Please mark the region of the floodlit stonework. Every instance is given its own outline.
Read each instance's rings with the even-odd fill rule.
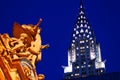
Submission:
[[[37,75],[36,71],[36,67],[35,64],[39,61],[41,60],[42,54],[41,50],[49,47],[49,45],[42,45],[42,42],[40,34],[41,30],[39,27],[42,21],[42,19],[40,19],[38,23],[35,25],[21,25],[17,23],[14,23],[12,34],[13,34],[13,37],[10,37],[9,34],[5,33],[0,35],[0,80],[44,80],[45,76],[42,74]]]

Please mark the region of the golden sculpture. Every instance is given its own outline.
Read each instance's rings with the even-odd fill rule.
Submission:
[[[21,25],[17,23],[14,23],[13,32],[12,31],[13,37],[9,37],[9,35],[7,33],[0,35],[0,80],[44,80],[44,76],[43,74],[39,74],[37,77],[36,70],[35,64],[39,61],[41,60],[41,54],[42,56],[41,50],[49,47],[49,45],[42,45],[40,33],[41,32],[41,28],[39,28],[40,25],[42,21],[42,19],[40,19],[38,23],[35,25]]]

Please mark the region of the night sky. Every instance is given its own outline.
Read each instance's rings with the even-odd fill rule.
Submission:
[[[36,24],[40,18],[44,19],[41,25],[42,31],[41,33],[42,39],[43,44],[48,44],[51,46],[47,49],[43,51],[42,57],[42,61],[37,63],[37,74],[42,73],[46,76],[45,80],[61,80],[63,77],[63,70],[61,66],[63,65],[67,66],[67,50],[71,43],[71,40],[73,28],[77,19],[78,14],[79,10],[80,0],[7,0],[0,0],[0,32],[1,34],[5,33],[9,33],[11,37],[13,24],[14,22],[18,22],[20,24]],[[101,45],[101,47],[102,57],[104,61],[106,58],[106,72],[116,72],[120,71],[120,61],[119,63],[120,57],[120,0],[83,0],[83,4],[87,18],[93,29],[97,40]]]

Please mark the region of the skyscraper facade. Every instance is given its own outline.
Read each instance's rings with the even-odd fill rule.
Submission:
[[[71,44],[68,50],[68,66],[64,66],[64,79],[67,80],[74,78],[89,77],[87,76],[96,75],[100,75],[104,73],[105,71],[105,64],[104,62],[106,61],[102,61],[100,46],[100,42],[99,44],[96,40],[96,36],[95,38],[94,32],[86,17],[83,6],[82,1],[80,3],[80,9],[78,17],[75,25],[73,31],[71,40]]]

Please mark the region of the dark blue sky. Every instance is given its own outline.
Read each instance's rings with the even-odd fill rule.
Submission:
[[[63,76],[63,70],[61,66],[62,65],[67,65],[67,50],[70,45],[70,43],[73,27],[74,26],[77,19],[79,9],[80,1],[81,0],[7,0],[1,0],[0,3],[0,33],[8,33],[11,35],[13,24],[15,21],[21,24],[36,24],[39,18],[40,18],[44,19],[41,25],[42,30],[41,37],[42,35],[43,44],[49,43],[50,44],[50,48],[46,50],[43,50],[43,52],[42,61],[37,64],[37,72],[45,74],[46,78],[45,80],[60,80]],[[91,24],[93,29],[95,33],[96,38],[101,44],[101,49],[103,60],[105,59],[107,60],[106,65],[106,71],[109,72],[116,72],[120,71],[120,66],[119,62],[120,58],[120,11],[120,0],[83,0],[85,11],[86,14],[90,24]]]

